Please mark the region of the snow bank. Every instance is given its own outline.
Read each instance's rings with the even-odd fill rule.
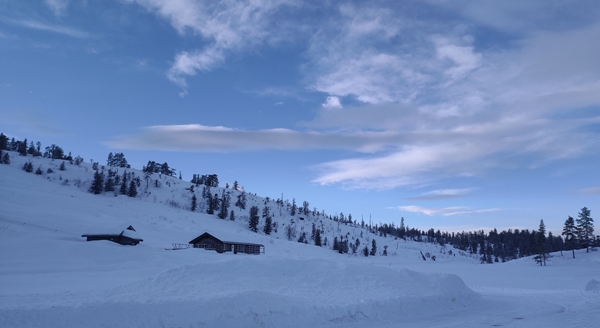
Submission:
[[[202,326],[243,327],[255,326],[268,327],[304,327],[310,325],[365,323],[379,322],[383,324],[422,318],[459,309],[475,307],[481,300],[480,296],[468,288],[458,276],[418,273],[408,270],[394,270],[380,267],[341,263],[322,259],[292,260],[285,259],[277,260],[246,256],[228,256],[226,260],[181,266],[121,287],[93,293],[70,293],[14,297],[17,302],[31,310],[20,307],[0,309],[0,318],[7,320],[2,326],[72,326],[84,318],[102,318],[101,322],[89,322],[85,326],[123,326],[127,325],[152,327],[163,326]],[[45,323],[37,325],[34,318],[39,317]]]

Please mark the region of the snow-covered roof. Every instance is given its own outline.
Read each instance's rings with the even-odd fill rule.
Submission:
[[[119,225],[108,226],[104,225],[94,225],[88,228],[82,236],[95,235],[122,235],[129,238],[137,240],[142,240],[142,239],[138,232],[130,225],[119,224]]]

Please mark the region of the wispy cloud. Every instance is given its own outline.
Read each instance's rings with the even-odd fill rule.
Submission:
[[[259,130],[246,130],[217,126],[207,126],[196,124],[174,125],[152,126],[141,129],[139,133],[115,137],[111,140],[106,142],[110,147],[128,149],[178,151],[204,151],[227,152],[262,150],[268,149],[285,150],[343,149],[348,149],[368,153],[397,142],[405,136],[398,134],[390,135],[385,133],[369,132],[343,133],[327,133],[311,131],[296,131],[282,128]]]
[[[53,11],[56,16],[60,16],[64,15],[66,10],[67,10],[68,0],[44,0],[44,1],[49,8]]]
[[[128,0],[143,6],[148,10],[169,21],[174,28],[178,30],[181,35],[187,35],[188,31],[193,36],[197,36],[206,41],[207,45],[203,48],[190,51],[183,51],[176,55],[174,62],[167,74],[169,79],[184,89],[187,87],[186,77],[192,76],[199,72],[212,70],[223,62],[228,55],[246,48],[250,49],[257,45],[272,41],[275,37],[277,29],[272,26],[272,16],[284,7],[293,6],[296,1],[288,0],[232,1],[210,2],[203,2],[188,0]]]
[[[5,18],[0,17],[0,20],[10,24],[32,29],[54,33],[60,34],[76,38],[89,38],[93,36],[90,33],[74,28],[67,26],[56,25],[48,24],[32,20],[16,20]]]
[[[414,197],[408,197],[407,200],[418,201],[423,201],[442,200],[458,198],[464,197],[474,190],[476,188],[464,188],[460,189],[439,189],[424,193],[422,195]]]
[[[579,193],[585,194],[600,195],[600,187],[596,187],[594,188],[587,188],[579,190]]]
[[[439,208],[431,208],[412,205],[404,206],[392,207],[388,209],[397,209],[401,211],[424,214],[430,216],[439,215],[446,216],[461,215],[478,214],[498,211],[501,210],[497,208],[483,209],[475,209],[468,207],[463,206],[459,206]]]

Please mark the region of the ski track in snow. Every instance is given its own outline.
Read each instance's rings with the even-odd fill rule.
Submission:
[[[526,258],[502,264],[482,265],[474,258],[444,254],[439,246],[380,237],[355,228],[326,221],[322,222],[331,244],[333,237],[346,234],[350,240],[359,239],[362,246],[375,237],[380,248],[387,244],[389,256],[362,257],[336,254],[329,246],[320,248],[285,240],[284,229],[293,217],[276,218],[281,227],[270,236],[249,232],[243,212],[235,208],[238,220],[233,222],[167,205],[168,200],[187,205],[191,193],[182,189],[190,183],[162,176],[163,187],[151,189],[134,200],[124,196],[94,195],[86,192],[93,171],[84,163],[78,167],[67,164],[67,171],[58,170],[61,161],[24,157],[11,153],[13,164],[0,166],[0,327],[429,327],[595,327],[600,318],[600,253],[576,251],[576,259],[554,253],[547,267],[539,267]],[[267,246],[266,254],[257,256],[190,249],[174,251],[165,249],[173,243],[185,243],[205,231]],[[132,224],[145,240],[138,246],[123,246],[106,241],[85,242],[80,233],[103,223],[110,227],[116,224]],[[19,169],[26,160],[34,161],[34,167],[51,168],[57,173],[37,175]],[[311,224],[320,221],[308,218],[293,223],[297,230],[310,232]],[[420,251],[437,255],[438,261],[421,261]],[[249,204],[262,206],[264,199],[249,195]]]

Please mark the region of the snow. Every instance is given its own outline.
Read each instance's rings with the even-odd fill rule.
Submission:
[[[445,253],[439,246],[376,236],[358,228],[310,217],[302,221],[295,219],[293,225],[297,231],[306,231],[309,236],[312,223],[323,226],[330,245],[318,247],[285,240],[285,228],[293,219],[271,204],[279,230],[270,236],[247,229],[247,211],[251,205],[263,206],[265,199],[247,194],[248,205],[245,211],[235,208],[237,220],[233,222],[186,209],[192,194],[185,190],[191,184],[169,177],[152,177],[161,180],[162,188],[141,188],[138,198],[111,194],[93,195],[87,192],[93,173],[89,164],[67,165],[66,171],[57,170],[61,161],[24,157],[11,153],[12,164],[0,166],[0,327],[359,327],[559,327],[589,327],[597,325],[600,317],[600,252],[576,251],[574,260],[569,252],[555,253],[546,267],[540,267],[529,257],[501,264],[483,265],[473,258]],[[174,243],[186,243],[206,231],[221,239],[261,244],[267,248],[264,255],[218,253],[201,249],[166,250]],[[145,241],[137,246],[124,246],[108,241],[87,242],[80,236],[92,227],[125,227],[132,225]],[[363,246],[375,238],[380,250],[387,244],[389,256],[370,256],[342,255],[331,250],[333,236],[347,235],[351,242],[358,238]],[[54,172],[37,175],[19,169],[26,160],[45,171],[51,166]],[[420,251],[436,255],[437,261],[421,260]]]

